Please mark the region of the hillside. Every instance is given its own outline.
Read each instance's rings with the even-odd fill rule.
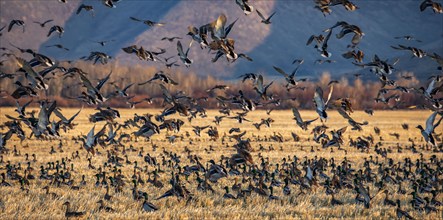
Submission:
[[[256,13],[246,16],[233,1],[142,1],[120,1],[115,9],[106,7],[99,1],[69,1],[65,4],[55,1],[21,1],[1,1],[1,26],[8,24],[11,19],[23,19],[26,24],[26,32],[22,33],[19,26],[9,33],[4,30],[0,46],[10,48],[9,43],[25,48],[39,49],[39,52],[61,60],[74,60],[87,55],[92,51],[100,51],[111,55],[121,65],[140,64],[162,68],[164,64],[140,61],[134,56],[126,54],[120,48],[136,44],[150,50],[167,49],[165,57],[177,55],[176,42],[160,41],[162,37],[178,36],[186,46],[191,38],[186,35],[188,25],[199,26],[214,20],[222,13],[227,14],[228,24],[238,18],[230,36],[236,40],[236,52],[247,54],[254,59],[252,63],[241,59],[231,64],[221,59],[215,64],[210,61],[213,55],[194,44],[189,55],[195,63],[188,69],[181,71],[191,71],[203,75],[210,74],[218,78],[231,79],[245,72],[262,72],[271,76],[278,77],[271,65],[275,65],[289,71],[293,69],[292,60],[302,57],[305,61],[298,74],[315,78],[325,71],[329,72],[335,77],[346,76],[358,71],[367,73],[367,70],[362,70],[341,57],[350,41],[348,36],[340,40],[332,37],[329,45],[334,63],[314,64],[314,60],[322,58],[312,45],[306,46],[307,39],[313,34],[317,35],[338,21],[346,21],[359,26],[365,34],[358,48],[366,52],[364,62],[369,62],[375,53],[382,58],[391,60],[401,57],[396,69],[411,71],[424,78],[436,70],[436,64],[428,58],[420,59],[412,58],[408,51],[394,51],[390,46],[400,44],[418,47],[429,52],[443,53],[443,19],[441,14],[435,14],[430,10],[419,12],[419,1],[404,1],[400,4],[396,1],[353,1],[361,9],[351,12],[340,6],[333,7],[333,13],[324,17],[321,12],[315,9],[312,1],[252,1],[252,5],[266,15],[277,11],[270,25],[260,24],[260,18]],[[130,16],[167,23],[162,27],[152,27],[130,20]],[[66,32],[60,39],[56,34],[47,39],[46,34],[50,27],[55,24],[63,26]],[[94,17],[90,12],[82,11],[78,16],[75,12],[80,4],[92,5],[94,9]],[[394,36],[412,35],[423,42],[408,41],[394,38]],[[54,21],[43,28],[31,21],[41,21],[54,18]],[[67,51],[52,47],[45,47],[60,43],[71,50]],[[96,42],[105,40],[113,40],[102,46]]]

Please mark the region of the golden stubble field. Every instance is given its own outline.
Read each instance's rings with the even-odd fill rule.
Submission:
[[[396,208],[383,205],[384,194],[378,193],[373,183],[368,183],[372,197],[371,207],[367,209],[354,201],[356,193],[351,189],[343,189],[334,196],[345,204],[337,206],[331,206],[331,196],[326,194],[322,184],[302,193],[299,186],[290,185],[292,194],[283,196],[283,186],[274,188],[274,195],[279,196],[280,200],[272,201],[255,193],[244,199],[232,200],[223,198],[225,186],[232,186],[235,178],[242,179],[242,177],[229,176],[211,184],[215,193],[197,191],[196,174],[181,178],[195,199],[189,202],[175,197],[154,200],[171,188],[169,184],[172,168],[166,165],[160,167],[164,172],[159,174],[164,187],[159,189],[148,183],[137,187],[149,195],[149,200],[159,208],[157,212],[147,213],[142,210],[143,200],[135,201],[132,195],[132,177],[136,160],[140,177],[146,182],[155,168],[147,165],[139,154],[142,149],[144,155],[149,154],[161,161],[165,151],[176,153],[180,158],[181,166],[190,165],[185,148],[201,158],[201,162],[205,164],[211,159],[219,162],[222,155],[229,156],[237,152],[232,146],[237,142],[226,137],[224,145],[221,140],[211,141],[205,131],[200,137],[196,137],[191,126],[216,125],[212,122],[215,115],[221,115],[216,111],[208,111],[207,118],[198,118],[189,123],[186,118],[175,115],[168,118],[180,118],[186,123],[177,135],[183,135],[183,141],[179,138],[172,144],[166,140],[166,136],[175,134],[164,130],[149,141],[142,140],[125,142],[125,153],[122,147],[109,146],[105,148],[96,146],[98,153],[90,160],[96,169],[89,169],[85,150],[77,143],[71,140],[72,136],[86,135],[93,126],[88,120],[88,115],[93,113],[94,109],[84,109],[76,120],[77,127],[68,133],[62,133],[62,153],[58,147],[60,140],[44,141],[32,139],[21,142],[14,136],[7,144],[9,154],[3,154],[3,161],[0,165],[0,172],[5,174],[7,163],[23,168],[17,172],[22,176],[29,161],[33,169],[32,173],[36,178],[24,186],[27,190],[21,190],[19,181],[6,179],[13,187],[0,187],[0,219],[63,219],[65,214],[64,202],[71,201],[71,210],[86,211],[85,219],[227,219],[267,219],[360,218],[384,219],[396,217]],[[365,158],[378,156],[381,162],[387,162],[371,149],[367,152],[362,152],[348,146],[349,139],[373,134],[377,143],[381,138],[374,134],[374,125],[381,129],[382,146],[393,151],[387,155],[396,162],[408,157],[414,161],[421,156],[413,153],[405,147],[411,144],[407,139],[412,139],[417,146],[424,145],[420,133],[416,126],[425,122],[431,111],[376,111],[373,117],[363,112],[356,112],[351,115],[357,121],[365,120],[369,122],[362,132],[351,131],[349,126],[344,136],[345,144],[340,151],[335,147],[332,153],[330,148],[324,149],[312,140],[311,128],[322,123],[318,120],[311,125],[309,131],[304,131],[295,125],[291,111],[274,111],[268,115],[263,111],[250,112],[246,118],[257,123],[263,118],[271,117],[275,121],[270,128],[263,126],[258,131],[249,121],[239,125],[235,120],[225,118],[218,127],[220,137],[233,127],[238,127],[247,133],[244,138],[250,138],[252,146],[255,150],[252,154],[256,165],[260,166],[259,155],[270,160],[269,171],[275,171],[275,163],[281,163],[283,158],[297,156],[300,160],[317,158],[334,159],[339,162],[346,157],[355,169],[361,169]],[[114,166],[103,167],[108,160],[106,150],[116,149],[118,155],[123,158],[127,157],[131,164],[122,163],[121,169],[125,184],[122,192],[117,193],[110,187],[111,201],[105,201],[105,205],[114,208],[115,212],[98,211],[98,201],[104,197],[106,190],[103,186],[96,187],[95,182],[99,167],[111,175]],[[66,165],[74,181],[73,185],[78,186],[81,180],[81,175],[85,175],[86,184],[75,191],[69,185],[50,186],[50,192],[57,194],[56,198],[46,194],[42,188],[50,184],[50,180],[39,180],[41,166],[47,167],[48,162],[60,161],[67,157]],[[437,213],[427,214],[414,210],[408,202],[412,197],[408,193],[413,190],[406,184],[402,185],[408,194],[397,194],[397,185],[389,183],[384,187],[390,191],[392,200],[401,199],[402,208],[418,219],[443,219],[443,210],[440,206]],[[340,129],[348,124],[336,111],[329,110],[330,119],[325,123],[330,129]],[[147,113],[158,114],[161,110],[149,109],[119,110],[122,117],[116,121],[120,122],[133,117],[134,113],[141,115]],[[264,140],[265,136],[269,137],[275,133],[281,133],[286,140],[282,143]],[[442,159],[442,153],[436,153],[417,147],[426,160],[434,155]],[[2,108],[0,116],[1,125],[6,121],[5,114],[16,115],[12,108]],[[318,117],[314,111],[300,111],[302,117],[306,120]],[[78,109],[63,109],[63,114],[68,117],[74,114]],[[293,142],[291,131],[302,137],[299,142]],[[36,161],[26,160],[25,154],[36,154]],[[80,159],[70,159],[75,151],[80,151]],[[96,124],[96,133],[105,123],[101,122]],[[404,130],[400,124],[409,123],[409,130]],[[390,135],[391,132],[400,134],[399,140]],[[397,152],[398,145],[403,148],[401,153]],[[439,133],[443,131],[440,126],[435,132]],[[50,154],[52,146],[57,153]],[[134,131],[122,129],[126,134]],[[243,183],[242,188],[246,188],[249,183]],[[437,200],[442,201],[443,196],[439,195]],[[376,170],[378,166],[372,165],[371,169]],[[158,145],[157,150],[153,149],[152,145]],[[18,152],[13,154],[14,145]],[[136,150],[131,152],[130,145]],[[26,128],[27,137],[30,131]],[[49,173],[56,172],[50,169]],[[330,176],[329,169],[326,174]],[[185,133],[189,132],[190,138]]]

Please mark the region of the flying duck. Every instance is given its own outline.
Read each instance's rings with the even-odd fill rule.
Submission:
[[[271,23],[270,19],[274,16],[276,12],[273,13],[267,18],[266,19],[258,9],[256,9],[257,14],[259,15],[262,20],[261,19],[261,23],[267,24],[271,24]]]
[[[322,91],[321,87],[317,87],[315,91],[313,100],[316,107],[316,111],[319,115],[321,120],[326,120],[328,117],[326,111],[330,99],[332,95],[333,87],[333,85],[330,86],[330,91],[328,95],[327,101],[325,102],[323,98],[323,89]]]
[[[438,113],[439,112],[433,112],[428,118],[426,121],[426,129],[425,129],[420,125],[417,126],[418,129],[420,129],[421,133],[424,138],[425,142],[426,142],[432,145],[432,146],[436,146],[435,137],[434,139],[433,133],[435,128],[438,127],[441,122],[443,118],[443,116],[440,118],[436,124],[434,124],[435,119]]]
[[[188,54],[191,46],[192,44],[192,40],[186,52],[183,52],[183,48],[181,42],[179,41],[177,41],[177,48],[178,54],[180,58],[187,68],[188,67],[192,64],[193,61],[192,60],[188,58]]]

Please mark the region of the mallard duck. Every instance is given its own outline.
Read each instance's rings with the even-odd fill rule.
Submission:
[[[313,122],[317,120],[319,118],[311,119],[313,120],[303,121],[303,120],[297,108],[293,107],[292,110],[294,117],[293,119],[296,120],[297,125],[304,130],[308,130],[308,126]]]
[[[11,187],[12,185],[10,183],[6,182],[6,180],[5,173],[2,173],[1,176],[2,176],[2,180],[0,184],[0,186],[5,187]]]
[[[348,23],[344,21],[340,21],[330,28],[325,30],[325,32],[332,32],[333,29],[340,26],[342,29],[339,34],[336,35],[337,38],[340,39],[344,37],[346,35],[350,33],[354,33],[354,35],[351,42],[353,47],[355,47],[360,41],[364,34],[361,29],[361,28],[355,25],[348,24]]]
[[[162,72],[164,71],[160,71],[156,73],[155,73],[153,77],[147,81],[137,84],[139,85],[143,85],[151,82],[155,80],[159,80],[167,84],[178,85],[178,83],[176,82],[169,76],[164,73]]]
[[[385,195],[385,199],[384,197],[383,204],[386,206],[397,206],[397,205],[394,201],[389,199],[388,196],[389,198],[389,192],[388,190],[384,190],[383,192]]]
[[[313,100],[316,107],[316,111],[319,115],[321,120],[326,120],[328,117],[326,110],[328,106],[329,101],[332,95],[333,87],[333,85],[330,86],[330,91],[327,98],[326,102],[324,101],[323,96],[323,89],[322,91],[321,87],[317,87],[314,94],[314,98]]]
[[[216,164],[214,160],[211,159],[210,162],[211,165],[210,166],[208,170],[207,168],[206,176],[211,182],[215,183],[220,179],[228,176],[226,169],[222,166],[218,164]]]
[[[306,78],[304,78],[296,80],[295,77],[296,74],[300,65],[294,69],[290,75],[285,72],[285,71],[278,67],[274,66],[273,67],[277,72],[284,76],[287,83],[286,86],[286,88],[289,88],[289,85],[293,85],[295,86],[300,82],[306,81]]]
[[[165,24],[166,23],[162,23],[149,20],[142,20],[134,17],[130,17],[130,19],[138,22],[141,22],[151,27],[156,26],[164,26]]]
[[[424,0],[420,5],[420,11],[424,11],[426,8],[431,7],[433,9],[434,13],[443,13],[443,8],[441,4],[432,0]]]
[[[398,47],[392,46],[390,47],[397,50],[408,50],[412,52],[413,56],[417,57],[418,58],[422,58],[426,56],[426,52],[418,48],[414,47],[406,46],[402,45],[398,45]]]
[[[116,8],[116,5],[114,5],[122,0],[101,0],[103,5],[105,5],[107,7],[112,8]]]
[[[256,10],[257,14],[259,15],[262,20],[261,19],[261,23],[267,24],[271,24],[271,23],[270,19],[274,16],[276,12],[274,12],[267,18],[264,17],[261,12],[257,9]]]
[[[153,212],[158,210],[159,208],[150,202],[148,200],[148,195],[147,193],[143,193],[144,199],[144,201],[142,205],[142,210],[148,212]]]
[[[255,84],[258,78],[258,74],[254,73],[248,73],[241,75],[237,78],[242,78],[242,82],[244,82],[249,79],[250,80]]]
[[[270,191],[269,200],[280,200],[280,197],[274,195],[273,188],[272,184],[269,188]]]
[[[182,61],[185,65],[187,67],[189,67],[192,63],[193,62],[192,60],[188,58],[188,54],[191,46],[192,44],[192,40],[186,52],[183,52],[183,48],[181,42],[179,41],[177,41],[177,47],[178,55]]]
[[[164,37],[160,40],[164,41],[162,40],[169,40],[167,41],[172,42],[176,39],[180,39],[179,40],[183,38],[179,37],[173,36],[175,37]]]
[[[263,100],[268,100],[269,98],[268,94],[267,93],[268,88],[273,84],[273,81],[266,85],[263,84],[263,76],[261,75],[259,75],[257,82],[256,87],[254,87],[254,89],[260,96]]]
[[[83,212],[74,211],[70,211],[70,205],[71,205],[69,201],[65,201],[67,202],[63,203],[63,206],[66,206],[65,216],[66,218],[75,217],[80,217],[85,215],[86,214],[83,210]]]
[[[95,155],[95,151],[94,147],[96,146],[98,142],[98,138],[104,135],[104,134],[107,124],[98,132],[99,133],[94,134],[95,125],[93,126],[87,136],[80,139],[83,143],[83,146],[89,154],[90,153],[93,155]]]
[[[224,188],[225,190],[225,194],[223,196],[224,199],[236,199],[236,197],[229,192],[229,186],[225,186]]]
[[[23,34],[25,31],[25,24],[23,20],[11,20],[11,22],[9,24],[8,28],[8,32],[10,32],[14,26],[22,26]]]
[[[398,198],[396,201],[397,205],[396,212],[397,218],[401,218],[400,219],[404,217],[404,218],[409,219],[414,219],[409,213],[401,209],[401,206],[400,201]]]
[[[338,205],[343,205],[343,202],[336,199],[335,197],[335,193],[331,193],[331,200],[330,204],[333,206]]]
[[[253,10],[253,6],[249,5],[249,4],[248,0],[236,0],[236,4],[242,9],[245,14],[245,15],[249,15]]]
[[[48,38],[52,33],[57,32],[59,36],[60,39],[61,37],[62,36],[64,32],[64,28],[60,26],[56,25],[55,25],[51,27],[47,35]]]
[[[103,211],[103,210],[107,212],[112,212],[116,211],[112,208],[108,206],[106,206],[105,207],[104,202],[102,199],[97,202],[97,203],[101,204],[100,205],[98,209],[98,211]]]
[[[48,19],[50,20],[47,20],[43,22],[38,22],[34,21],[34,23],[39,24],[43,29],[46,25],[47,24],[53,21],[53,19]]]
[[[30,85],[33,89],[44,90],[45,90],[49,88],[47,84],[45,82],[42,76],[34,70],[31,64],[23,58],[18,57],[16,58],[17,64],[18,66],[23,69],[26,74],[26,78],[30,81]]]
[[[91,11],[92,16],[94,16],[94,9],[92,5],[89,5],[81,4],[78,8],[76,12],[76,14],[78,14],[83,10],[87,11]]]
[[[436,86],[436,84],[440,82],[443,78],[443,77],[439,76],[431,76],[430,79],[432,79],[429,83],[427,87],[428,88],[421,87],[416,91],[420,93],[427,99],[432,100],[434,95],[436,95],[443,87],[443,85],[439,86]]]
[[[59,198],[59,194],[58,196],[57,194],[53,192],[49,192],[49,187],[50,189],[49,185],[42,188],[42,189],[46,190],[45,193],[46,195],[51,197],[53,199]]]
[[[420,125],[419,124],[416,128],[420,129],[422,135],[425,141],[433,146],[436,146],[436,143],[432,133],[433,133],[435,128],[439,126],[439,125],[443,119],[443,117],[440,118],[436,124],[434,124],[435,119],[438,113],[439,112],[433,112],[428,118],[426,121],[426,129],[425,129]]]
[[[353,58],[355,62],[360,63],[363,61],[364,55],[363,51],[359,50],[356,51],[354,50],[350,51],[349,51],[341,55],[346,59],[348,59]]]

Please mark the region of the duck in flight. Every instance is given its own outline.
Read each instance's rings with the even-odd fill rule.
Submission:
[[[180,58],[187,68],[188,67],[192,64],[193,61],[192,60],[188,58],[188,54],[191,47],[193,41],[192,40],[186,52],[183,52],[183,48],[181,42],[179,41],[177,41],[177,48],[178,54]]]
[[[308,131],[308,126],[313,122],[317,120],[319,118],[311,119],[313,120],[303,121],[303,120],[297,108],[293,107],[295,108],[292,108],[292,111],[297,124],[299,127],[306,131],[307,129]]]
[[[89,5],[81,4],[77,10],[76,13],[77,15],[81,13],[80,12],[83,10],[92,12],[91,13],[93,17],[94,15],[94,9],[92,5]]]
[[[34,21],[34,23],[39,24],[43,29],[46,25],[47,24],[53,21],[53,19],[48,19],[50,20],[47,20],[43,22],[38,22]]]
[[[130,17],[130,19],[138,22],[141,22],[151,27],[156,26],[164,26],[165,24],[166,23],[162,23],[149,20],[142,20],[134,17]]]
[[[443,116],[441,117],[440,118],[437,123],[434,124],[435,119],[437,115],[442,113],[434,112],[428,117],[428,118],[426,121],[426,129],[425,129],[420,125],[419,125],[416,127],[420,130],[423,137],[425,141],[433,146],[436,146],[435,137],[434,139],[433,133],[436,127],[438,127],[441,122],[443,118]]]
[[[59,36],[60,39],[61,37],[62,36],[64,32],[64,28],[60,26],[56,25],[55,25],[51,27],[47,35],[48,38],[52,33],[57,32]]]
[[[253,6],[249,5],[248,0],[236,0],[236,4],[242,9],[245,14],[245,15],[249,15],[253,10]]]
[[[151,82],[155,80],[159,80],[167,84],[177,85],[179,84],[172,79],[172,78],[167,75],[162,71],[158,71],[160,72],[155,73],[153,77],[147,81],[142,83],[137,84],[139,85],[143,85]]]
[[[418,42],[422,42],[422,41],[415,38],[414,36],[410,35],[406,35],[404,36],[398,36],[393,38],[398,39],[403,39],[409,41],[414,40]]]
[[[408,50],[412,52],[413,56],[418,58],[422,58],[426,56],[426,52],[421,49],[414,47],[406,46],[402,45],[398,45],[398,47],[392,46],[390,46],[394,49],[399,50]]]
[[[175,37],[164,37],[161,39],[162,41],[167,40],[170,42],[172,42],[176,39],[180,39],[178,40],[183,39],[181,37],[177,37],[173,36]]]
[[[267,18],[266,19],[258,9],[256,9],[257,13],[260,17],[262,19],[261,22],[262,23],[267,24],[271,24],[271,21],[270,21],[273,16],[274,16],[276,12],[273,13]]]
[[[285,71],[278,67],[274,66],[272,67],[279,73],[285,77],[286,83],[287,81],[286,88],[288,88],[290,84],[295,86],[301,81],[306,81],[305,77],[304,79],[295,80],[295,74],[297,73],[299,66],[296,66],[298,67],[294,69],[290,75],[285,72]]]
[[[69,49],[60,44],[55,44],[53,45],[49,45],[45,47],[49,48],[53,48],[53,47],[65,50],[65,51],[69,51]]]
[[[420,11],[422,11],[422,12],[427,9],[425,8],[431,7],[433,9],[434,13],[443,13],[443,8],[441,4],[432,0],[424,0],[420,5]]]
[[[270,99],[268,94],[267,93],[268,88],[273,84],[273,81],[266,85],[263,84],[263,76],[261,75],[260,74],[256,84],[256,87],[254,87],[255,90],[260,96],[263,100],[267,100]]]
[[[25,24],[23,20],[12,20],[9,25],[8,28],[8,32],[10,32],[14,26],[21,26],[24,34],[25,30]]]
[[[328,117],[326,110],[328,106],[328,104],[331,98],[333,89],[333,85],[330,85],[330,91],[327,98],[326,102],[324,101],[323,96],[323,91],[321,87],[317,87],[315,91],[313,100],[316,107],[316,111],[319,115],[321,120],[326,120]]]
[[[353,25],[348,23],[344,21],[340,21],[330,28],[329,28],[324,31],[327,32],[331,31],[335,28],[340,26],[343,29],[336,35],[337,39],[341,39],[342,38],[346,35],[352,33],[354,33],[354,35],[351,41],[352,44],[351,47],[355,47],[360,41],[363,36],[365,35],[361,29],[361,28],[356,25]]]

